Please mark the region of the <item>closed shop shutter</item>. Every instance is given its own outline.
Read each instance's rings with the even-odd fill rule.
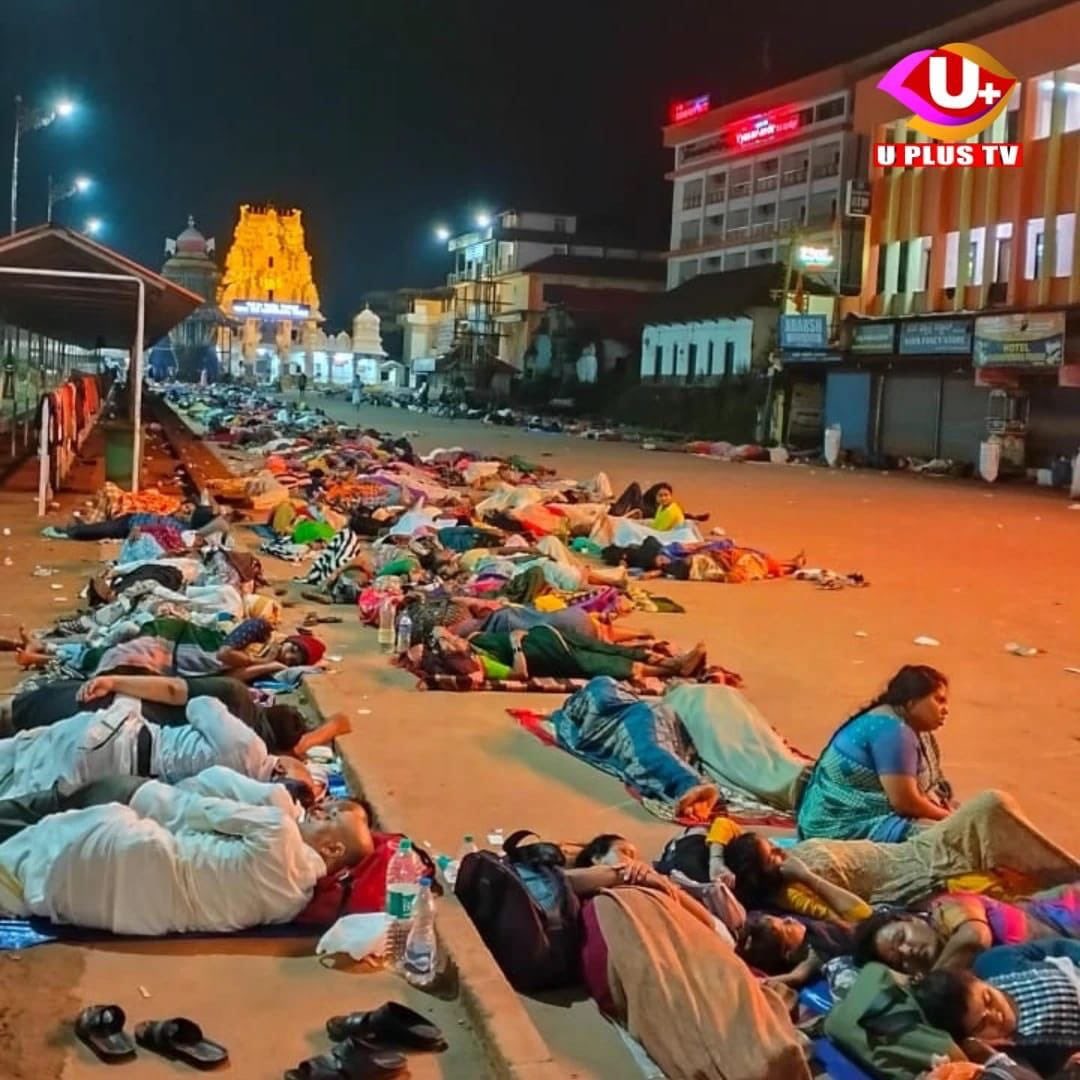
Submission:
[[[896,457],[932,458],[936,455],[938,412],[938,398],[941,381],[940,375],[889,374],[885,378],[880,447],[884,454]]]
[[[865,452],[868,448],[868,440],[871,392],[871,375],[865,372],[830,372],[827,377],[825,400],[825,426],[839,425],[841,429],[841,448]]]
[[[947,459],[974,464],[978,462],[980,444],[987,436],[987,417],[989,388],[975,386],[973,373],[965,376],[948,376],[944,379],[941,424],[940,456]]]
[[[1065,387],[1036,383],[1032,380],[1029,384],[1030,390],[1029,434],[1027,441],[1027,463],[1033,467],[1048,467],[1054,458],[1061,455],[1072,457],[1080,450],[1080,388]]]

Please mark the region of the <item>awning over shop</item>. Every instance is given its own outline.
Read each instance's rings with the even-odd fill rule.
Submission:
[[[84,347],[131,348],[134,344],[138,298],[135,280],[50,276],[6,271],[0,274],[0,321],[61,341]],[[146,298],[144,345],[152,344],[204,303],[204,299],[82,234],[54,224],[42,225],[0,239],[0,267],[31,271],[73,271],[94,274],[121,275],[143,281]]]

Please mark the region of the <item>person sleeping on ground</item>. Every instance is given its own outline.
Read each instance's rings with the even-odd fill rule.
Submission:
[[[1032,825],[1010,794],[994,790],[984,792],[965,802],[943,820],[916,832],[900,844],[857,840],[812,839],[797,843],[786,851],[754,832],[740,833],[724,845],[724,863],[735,878],[735,893],[748,909],[763,909],[783,899],[784,863],[790,855],[804,863],[813,878],[808,882],[821,905],[809,914],[838,915],[822,889],[822,883],[839,886],[870,903],[906,904],[931,897],[964,875],[993,874],[1014,893],[1028,893],[1080,882],[1080,861]]]
[[[1027,899],[1011,903],[978,894],[946,894],[930,900],[917,912],[879,912],[861,925],[856,936],[855,959],[861,964],[876,960],[908,975],[921,975],[933,969],[969,968],[980,953],[995,946],[1019,945],[1051,938],[1080,939],[1080,883],[1041,892]]]
[[[820,755],[801,796],[797,809],[799,838],[824,837],[842,840],[902,841],[927,824],[944,820],[954,809],[952,790],[941,770],[939,749],[934,734],[947,720],[949,709],[948,679],[933,667],[902,666],[881,694],[857,712],[839,728]]]
[[[215,698],[196,698],[186,704],[187,725],[165,728],[144,719],[138,699],[118,696],[111,706],[99,712],[83,711],[50,726],[24,731],[0,741],[0,797],[9,798],[59,785],[62,790],[72,790],[91,780],[113,775],[157,776],[169,783],[189,777],[212,765],[226,765],[245,776],[264,781],[277,777],[291,777],[314,789],[314,780],[304,765],[295,759],[271,755],[262,739]]]
[[[144,623],[124,623],[112,628],[109,637],[112,643],[90,647],[76,643],[46,643],[32,638],[18,655],[19,663],[28,667],[45,665],[57,656],[89,677],[122,669],[138,669],[150,674],[183,676],[226,675],[248,682],[270,676],[289,667],[315,666],[325,653],[325,644],[311,634],[297,633],[253,655],[247,651],[253,644],[268,640],[271,630],[268,622],[260,618],[246,619],[228,634],[212,627],[202,627],[183,619],[167,617],[154,619]]]
[[[913,986],[913,993],[927,1021],[963,1045],[974,1039],[1031,1065],[1040,1074],[1047,1077],[1080,1051],[1080,968],[1071,958],[1054,957],[1022,971],[980,979],[968,971],[934,971]]]
[[[538,677],[588,678],[607,675],[619,681],[655,677],[691,676],[705,666],[705,648],[703,642],[679,656],[669,657],[644,646],[632,647],[602,642],[570,631],[558,631],[548,626],[538,626],[527,631],[519,630],[509,634],[477,633],[466,640],[441,627],[435,629],[423,649],[422,666],[432,666],[432,672],[472,675],[478,680]]]
[[[182,932],[227,932],[292,921],[309,903],[320,879],[361,862],[374,851],[367,813],[361,805],[339,801],[331,812],[298,819],[298,810],[282,803],[280,793],[267,791],[264,802],[253,804],[250,786],[244,785],[240,798],[227,770],[210,769],[180,788],[156,780],[128,777],[105,804],[46,815],[0,843],[0,912],[16,917],[42,916],[55,922],[123,934],[154,936]]]
[[[216,514],[213,508],[186,503],[182,505],[177,515],[164,515],[152,513],[132,513],[92,523],[76,521],[61,527],[48,526],[42,533],[48,538],[86,541],[123,540],[129,537],[132,531],[144,526],[165,526],[185,532],[193,531],[200,537],[227,532],[229,525],[227,516]]]
[[[302,757],[314,746],[327,745],[350,730],[347,717],[340,713],[308,732],[301,710],[289,705],[262,706],[256,703],[249,688],[239,680],[218,676],[183,678],[121,672],[98,676],[89,681],[60,679],[0,702],[0,737],[8,737],[20,731],[49,726],[84,710],[97,711],[111,706],[118,695],[140,699],[143,718],[162,727],[173,727],[187,724],[186,703],[198,697],[210,697],[221,701],[232,715],[241,720],[262,739],[270,753]]]
[[[623,843],[615,848],[618,865],[600,864],[566,871],[567,882],[582,901],[582,971],[587,989],[603,1013],[627,1029],[670,1080],[695,1080],[702,1077],[723,1077],[727,1080],[808,1080],[810,1073],[798,1035],[780,999],[768,988],[760,985],[715,927],[712,915],[650,868],[633,861],[634,851]],[[598,850],[605,845],[593,842],[585,847]]]
[[[806,564],[802,554],[786,562],[779,561],[763,552],[738,546],[730,539],[714,539],[697,542],[681,542],[661,543],[656,537],[648,536],[640,543],[620,547],[613,544],[602,549],[601,558],[610,566],[622,565],[642,571],[640,577],[644,579],[662,577],[690,581],[705,581],[734,584],[789,576]]]

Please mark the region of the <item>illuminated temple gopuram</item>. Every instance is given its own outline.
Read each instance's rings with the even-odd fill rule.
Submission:
[[[307,250],[300,211],[241,205],[239,218],[227,256],[217,302],[230,323],[237,328],[222,353],[229,353],[229,369],[234,375],[263,380],[298,374],[302,370],[313,378],[315,351],[325,349],[319,294],[313,278],[311,257]]]

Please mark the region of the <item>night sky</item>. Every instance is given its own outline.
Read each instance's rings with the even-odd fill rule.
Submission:
[[[431,234],[434,225],[464,226],[477,208],[549,209],[613,219],[637,243],[666,247],[670,200],[659,130],[671,101],[709,92],[720,102],[857,55],[981,5],[974,0],[666,0],[441,0],[309,0],[3,0],[0,4],[0,176],[6,231],[12,99],[17,91],[38,104],[63,91],[83,104],[77,117],[24,139],[20,180],[20,225],[44,221],[46,177],[87,173],[98,181],[93,193],[60,204],[56,220],[77,226],[91,213],[107,222],[103,241],[155,268],[163,261],[163,239],[178,234],[191,212],[205,234],[217,236],[222,259],[241,201],[301,207],[329,326],[339,328],[358,309],[365,290],[438,284],[447,261]]]

